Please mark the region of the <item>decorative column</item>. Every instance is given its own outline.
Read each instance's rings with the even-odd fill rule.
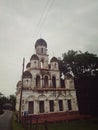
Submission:
[[[43,78],[41,78],[40,83],[40,88],[44,87],[43,86]]]
[[[34,100],[34,114],[38,114],[38,100]]]
[[[63,111],[67,111],[66,104],[66,100],[64,98],[63,103]]]
[[[56,100],[58,99],[54,100],[54,112],[58,112],[59,110],[58,100]]]
[[[49,77],[49,84],[48,82],[49,87],[48,85],[49,89],[51,86],[51,79]]]
[[[47,99],[44,101],[45,107],[45,113],[48,113],[49,111],[49,101]]]

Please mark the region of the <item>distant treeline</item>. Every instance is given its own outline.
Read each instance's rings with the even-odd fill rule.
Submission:
[[[0,111],[2,111],[4,109],[8,109],[15,110],[16,100],[16,96],[15,95],[11,95],[7,97],[0,92]]]

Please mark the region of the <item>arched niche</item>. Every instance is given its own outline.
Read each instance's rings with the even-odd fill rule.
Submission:
[[[38,74],[36,77],[36,87],[39,88],[41,86],[40,81],[41,83],[40,76]]]
[[[56,76],[53,76],[52,79],[52,87],[55,88],[56,88]]]
[[[49,81],[47,80],[49,80],[47,75],[45,75],[43,80],[44,82],[44,84],[43,84],[45,88],[49,86]]]

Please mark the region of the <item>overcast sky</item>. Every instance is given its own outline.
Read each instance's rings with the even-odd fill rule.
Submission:
[[[42,38],[47,41],[48,47],[48,52],[50,56],[50,58],[55,55],[57,57],[61,57],[62,53],[66,52],[71,49],[75,50],[88,51],[92,53],[98,54],[98,4],[98,0],[0,0],[0,92],[1,92],[6,96],[10,95],[11,94],[15,94],[17,81],[18,82],[21,78],[23,57],[25,57],[25,67],[33,53],[35,53],[34,48],[35,41],[41,37]]]

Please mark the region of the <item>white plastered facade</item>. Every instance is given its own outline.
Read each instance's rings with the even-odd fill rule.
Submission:
[[[78,106],[77,101],[76,92],[74,84],[74,78],[71,74],[67,73],[65,76],[64,81],[65,84],[62,88],[61,84],[60,75],[59,65],[58,61],[56,57],[52,57],[49,63],[49,57],[47,53],[47,43],[42,39],[38,39],[35,45],[36,54],[32,55],[32,56],[29,63],[26,67],[26,70],[23,75],[23,83],[22,98],[21,111],[23,115],[26,111],[27,112],[30,114],[40,114],[58,112],[77,111],[78,111]],[[19,81],[17,85],[16,94],[16,111],[19,111],[20,98],[20,94],[22,83],[22,81]]]

